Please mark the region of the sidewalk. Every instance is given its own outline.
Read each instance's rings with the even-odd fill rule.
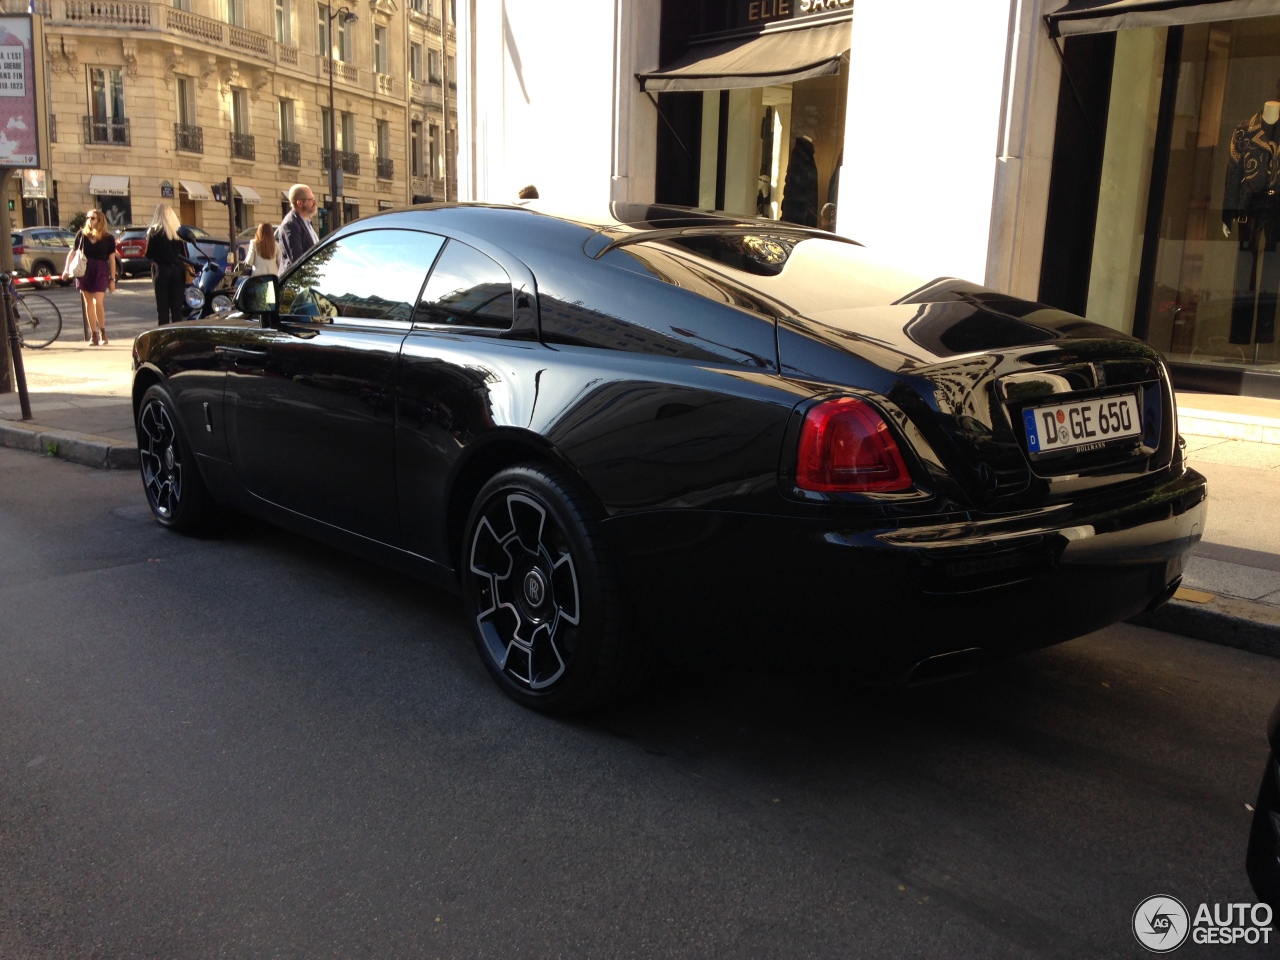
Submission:
[[[1180,425],[1192,465],[1210,477],[1210,508],[1206,535],[1187,562],[1182,585],[1174,599],[1153,613],[1134,618],[1135,623],[1280,658],[1280,400],[1187,393],[1177,395]],[[17,393],[0,395],[0,444],[98,467],[136,469],[137,455],[130,396],[132,332],[121,328],[120,337],[105,347],[95,347],[64,337],[45,349],[23,351],[33,419],[23,423]]]

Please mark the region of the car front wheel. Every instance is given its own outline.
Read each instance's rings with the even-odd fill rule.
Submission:
[[[468,518],[461,567],[461,584],[473,638],[486,668],[504,691],[522,705],[547,713],[564,714],[581,711],[620,695],[640,677],[639,645],[626,626],[616,574],[598,530],[597,510],[573,478],[539,465],[523,465],[499,472],[481,489]]]
[[[45,262],[35,265],[34,272],[38,289],[45,290],[49,289],[53,284],[53,271],[51,266]]]
[[[138,409],[136,424],[141,472],[146,497],[154,518],[163,525],[182,532],[196,532],[208,529],[218,517],[218,510],[203,481],[184,433],[171,396],[163,386],[154,383],[144,394]]]

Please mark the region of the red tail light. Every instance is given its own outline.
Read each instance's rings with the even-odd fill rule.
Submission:
[[[21,245],[14,245],[12,249],[13,256],[20,256],[24,254],[24,247]]]
[[[912,487],[912,479],[896,442],[883,418],[872,406],[857,398],[845,397],[821,403],[809,411],[802,426],[797,460],[796,483],[800,489],[818,492],[846,492],[869,493],[903,491]]]

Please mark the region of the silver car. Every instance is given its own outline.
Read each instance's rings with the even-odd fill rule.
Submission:
[[[13,230],[12,235],[14,269],[19,275],[41,278],[37,285],[43,289],[50,286],[60,277],[76,236],[74,232],[60,227],[36,226]]]

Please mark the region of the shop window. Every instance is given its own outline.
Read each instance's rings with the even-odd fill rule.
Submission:
[[[1276,339],[1277,302],[1280,297],[1280,44],[1280,16],[1119,32],[1089,295],[1088,315],[1101,322],[1132,320],[1132,329],[1177,362],[1280,370]]]

